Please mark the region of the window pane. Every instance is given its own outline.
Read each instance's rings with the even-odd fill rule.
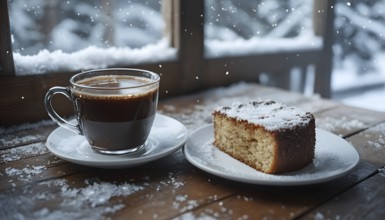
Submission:
[[[312,24],[312,13],[313,1],[303,0],[292,0],[288,1],[276,0],[257,0],[253,1],[245,0],[225,0],[221,1],[211,0],[205,0],[205,50],[206,56],[211,57],[234,55],[289,50],[301,48],[321,47],[321,40],[315,37]]]
[[[47,0],[9,0],[10,19],[16,70],[17,74],[42,73],[47,72],[99,68],[115,65],[126,65],[144,62],[155,61],[172,57],[176,53],[173,49],[168,47],[168,40],[164,38],[163,31],[165,25],[161,10],[161,0],[155,0],[144,1],[138,0],[101,0],[97,1],[91,0]],[[155,57],[153,52],[161,50],[164,57]]]

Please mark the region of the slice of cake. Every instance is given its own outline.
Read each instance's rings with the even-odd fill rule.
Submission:
[[[311,163],[314,157],[315,147],[315,120],[312,114],[295,107],[289,107],[274,101],[254,101],[246,104],[234,103],[230,106],[224,107],[218,107],[214,110],[213,115],[215,138],[214,145],[221,150],[240,161],[262,172],[273,174],[297,170]]]

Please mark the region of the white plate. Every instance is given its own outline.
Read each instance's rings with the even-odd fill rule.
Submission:
[[[178,150],[187,140],[187,129],[183,124],[176,120],[160,114],[157,114],[147,142],[147,146],[142,152],[130,155],[105,155],[94,152],[84,137],[76,134],[64,128],[59,127],[52,132],[49,136],[46,143],[47,148],[55,155],[65,160],[75,163],[92,167],[107,168],[120,168],[137,166],[166,156]]]
[[[339,177],[351,171],[359,162],[359,155],[353,146],[343,139],[331,133],[321,129],[316,129],[316,138],[315,157],[312,163],[306,167],[298,171],[285,173],[277,175],[267,174],[257,171],[216,148],[213,144],[214,138],[214,133],[213,125],[211,124],[196,130],[191,134],[186,143],[184,149],[184,153],[188,161],[197,167],[211,174],[228,179],[246,183],[269,185],[304,185],[325,182]]]

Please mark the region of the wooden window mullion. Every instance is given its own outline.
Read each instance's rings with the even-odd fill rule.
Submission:
[[[177,30],[179,34],[179,58],[181,62],[181,74],[183,74],[183,81],[182,83],[184,90],[188,92],[201,89],[207,87],[207,74],[205,73],[206,67],[204,57],[204,0],[195,0],[193,1],[179,0],[180,17],[179,30]]]
[[[315,71],[315,77],[314,91],[320,94],[326,98],[331,98],[331,83],[332,61],[333,52],[332,50],[332,46],[334,42],[334,32],[335,4],[336,0],[326,0],[325,5],[325,10],[326,16],[324,17],[324,21],[322,27],[321,27],[323,39],[323,49],[321,55],[322,59],[317,63]]]
[[[12,48],[11,37],[9,20],[8,7],[8,0],[3,0],[5,1],[0,1],[0,17],[1,15],[0,24],[0,76],[11,76],[15,75],[15,70],[13,58]]]

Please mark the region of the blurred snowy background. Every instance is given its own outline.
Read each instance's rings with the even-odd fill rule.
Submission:
[[[15,63],[19,75],[42,73],[46,71],[62,71],[67,69],[69,61],[75,69],[104,67],[108,65],[131,62],[142,62],[143,60],[160,61],[164,59],[173,59],[176,55],[176,51],[168,46],[168,42],[164,37],[164,25],[161,9],[161,0],[117,0],[113,1],[103,0],[96,2],[92,0],[32,0],[9,0],[12,37]],[[333,98],[349,104],[385,111],[385,0],[346,1],[336,0],[334,30],[335,43],[333,47],[333,71],[332,78]],[[312,1],[304,0],[290,0],[286,1],[276,0],[228,0],[224,1],[206,0],[205,19],[205,47],[207,56],[219,56],[222,48],[217,46],[219,41],[222,47],[227,43],[239,42],[239,51],[248,52],[249,47],[242,47],[242,42],[255,42],[258,52],[295,47],[318,47],[320,41],[312,33]],[[291,43],[287,43],[286,39],[291,39]],[[153,56],[161,53],[161,57]]]

